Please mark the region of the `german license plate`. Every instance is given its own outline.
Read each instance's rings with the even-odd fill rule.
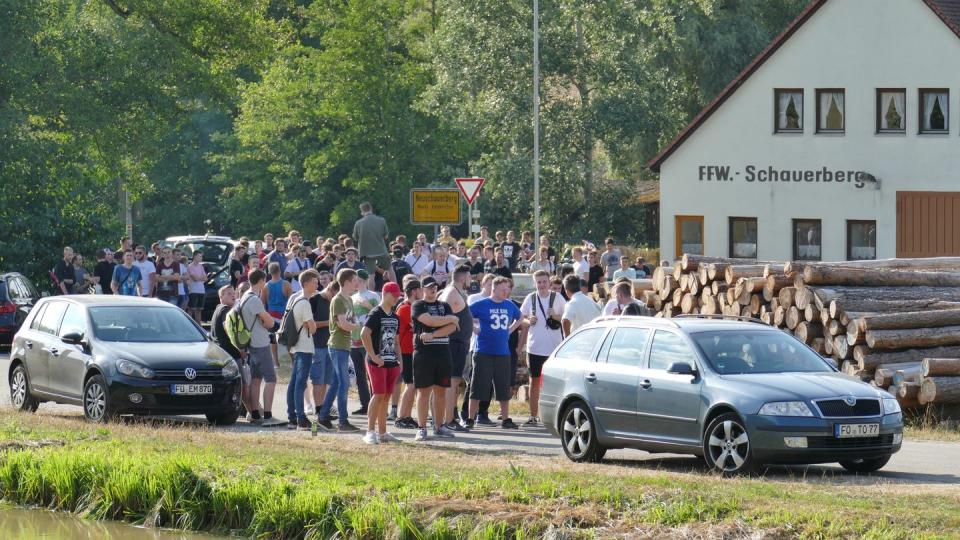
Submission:
[[[836,438],[854,438],[875,437],[879,435],[879,424],[875,423],[870,424],[835,424],[835,434]]]
[[[171,394],[176,395],[208,395],[212,394],[213,388],[212,384],[171,384]]]

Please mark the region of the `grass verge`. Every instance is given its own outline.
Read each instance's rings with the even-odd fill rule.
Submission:
[[[634,463],[574,465],[561,458],[476,453],[452,448],[406,445],[363,446],[356,437],[283,437],[216,431],[205,428],[165,428],[150,424],[93,426],[76,419],[0,412],[0,496],[8,502],[73,512],[91,518],[120,520],[138,524],[277,538],[438,538],[615,537],[620,536],[890,538],[948,537],[960,530],[960,487],[917,488],[830,478],[722,479],[695,469],[696,475],[678,471],[676,467]]]

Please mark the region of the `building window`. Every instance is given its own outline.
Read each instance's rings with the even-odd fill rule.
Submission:
[[[778,133],[802,133],[803,129],[803,89],[777,89],[775,92],[775,131]]]
[[[684,253],[689,254],[700,255],[704,255],[704,245],[703,216],[676,216],[676,254],[678,257]]]
[[[817,261],[821,260],[821,241],[822,235],[821,224],[821,220],[799,219],[793,219],[793,260],[800,261]]]
[[[949,91],[946,89],[921,89],[919,93],[920,127],[920,133],[947,133],[949,130]]]
[[[845,91],[842,89],[820,89],[816,91],[817,121],[817,133],[843,133],[845,128]]]
[[[872,260],[876,259],[876,221],[856,220],[847,220],[847,260]]]
[[[905,99],[906,94],[905,89],[877,89],[877,119],[876,124],[878,133],[905,133],[906,128]]]
[[[757,238],[757,218],[730,217],[729,220],[729,236],[730,240],[729,253],[729,257],[734,258],[755,259],[758,257]]]

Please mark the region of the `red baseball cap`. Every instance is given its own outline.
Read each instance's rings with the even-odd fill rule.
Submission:
[[[388,293],[392,295],[396,298],[401,298],[402,294],[400,287],[397,283],[393,282],[388,282],[383,285],[382,291],[383,295]]]

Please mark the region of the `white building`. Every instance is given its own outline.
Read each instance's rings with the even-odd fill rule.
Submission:
[[[835,260],[960,255],[960,0],[815,0],[650,163],[652,170],[660,172],[660,221],[661,259],[671,259],[683,252],[773,260]]]

